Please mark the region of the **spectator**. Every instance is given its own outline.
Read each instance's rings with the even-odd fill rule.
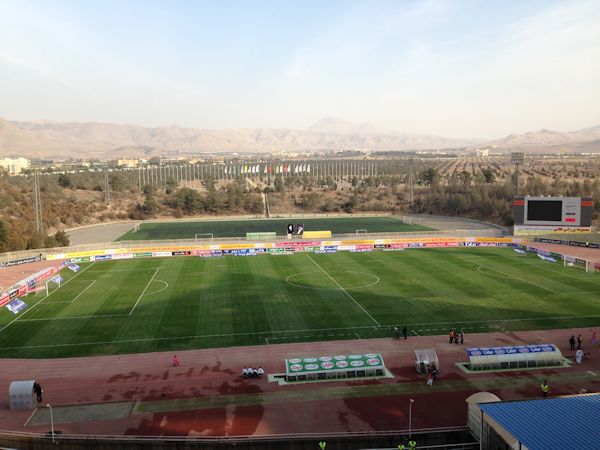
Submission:
[[[582,347],[583,339],[581,334],[579,334],[577,340],[577,349],[581,349]]]
[[[430,371],[427,378],[427,386],[432,386],[434,381],[434,377],[432,372]]]
[[[174,355],[172,359],[172,366],[174,367],[178,367],[179,365],[179,361],[177,355]]]
[[[575,350],[575,343],[576,343],[574,335],[572,335],[569,340],[570,348],[570,350]]]
[[[595,345],[598,343],[596,331],[593,331],[592,334],[591,342],[594,346]]]
[[[41,403],[42,401],[42,395],[43,391],[40,384],[36,381],[34,381],[33,387],[33,391],[36,395],[36,396],[38,403]]]
[[[581,364],[582,360],[584,356],[584,353],[582,349],[580,347],[576,352],[575,356],[577,365],[578,364]]]
[[[464,332],[461,328],[460,337],[460,344],[463,345],[464,343]]]

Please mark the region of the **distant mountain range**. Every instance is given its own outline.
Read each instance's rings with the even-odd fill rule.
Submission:
[[[35,156],[54,159],[83,158],[114,159],[124,157],[140,157],[167,156],[216,152],[255,152],[348,150],[357,149],[380,151],[397,151],[456,148],[493,145],[500,149],[573,151],[585,149],[600,149],[600,126],[573,132],[564,133],[545,130],[517,135],[511,135],[499,140],[487,142],[475,139],[455,139],[423,134],[411,134],[382,130],[368,123],[355,124],[334,118],[325,118],[306,129],[274,129],[270,128],[217,130],[185,128],[177,126],[159,127],[97,123],[17,122],[0,118],[0,157],[13,156]]]

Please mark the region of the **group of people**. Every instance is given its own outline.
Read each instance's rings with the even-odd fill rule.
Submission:
[[[262,377],[263,374],[264,376],[264,370],[261,366],[257,368],[243,368],[242,371],[242,377],[245,378],[258,378]]]
[[[569,341],[570,346],[570,350],[576,350],[575,355],[575,359],[577,364],[581,364],[583,359],[587,359],[590,355],[589,351],[587,353],[583,351],[583,337],[580,333],[577,338],[577,340],[573,334],[570,338]],[[591,335],[591,345],[597,345],[598,343],[597,334],[594,330]]]
[[[438,372],[438,370],[435,364],[432,364],[428,366],[427,373],[427,386],[432,386],[437,376]]]
[[[394,327],[394,339],[400,339],[400,335],[401,336],[399,327],[395,326]],[[402,334],[405,340],[407,339],[407,335],[408,331],[406,326],[404,326],[402,330]]]
[[[460,333],[456,332],[456,330],[452,329],[449,334],[449,343],[452,344],[452,343],[459,344],[464,344],[464,331],[461,329]]]

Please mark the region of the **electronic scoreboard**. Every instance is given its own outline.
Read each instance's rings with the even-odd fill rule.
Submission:
[[[555,233],[591,232],[593,205],[592,197],[543,197],[519,196],[514,198],[513,204],[514,234],[532,234]]]

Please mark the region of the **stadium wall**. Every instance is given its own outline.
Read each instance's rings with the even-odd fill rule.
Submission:
[[[210,257],[230,255],[242,256],[264,254],[286,254],[302,252],[325,253],[333,253],[338,251],[365,252],[377,250],[389,251],[416,248],[459,247],[514,247],[525,244],[523,239],[509,237],[501,238],[473,237],[471,238],[434,237],[428,238],[368,239],[295,240],[274,242],[262,242],[252,243],[242,242],[210,244],[153,245],[149,243],[145,246],[122,248],[117,246],[94,250],[74,251],[67,251],[47,254],[46,259],[50,261],[67,259],[74,262],[81,262],[156,257],[197,256],[202,257]]]

